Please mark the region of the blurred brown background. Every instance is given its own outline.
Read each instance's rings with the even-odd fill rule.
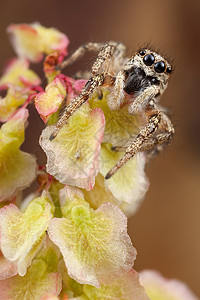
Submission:
[[[138,271],[147,268],[157,269],[166,277],[179,279],[185,281],[196,294],[200,296],[200,156],[200,52],[200,0],[194,0],[150,0],[105,0],[98,1],[90,0],[81,1],[75,0],[36,0],[32,1],[22,0],[0,0],[0,38],[1,44],[0,65],[1,71],[6,60],[15,55],[8,41],[5,30],[10,23],[27,23],[38,21],[48,27],[55,27],[67,34],[70,40],[70,53],[80,45],[88,41],[106,41],[111,40],[122,41],[127,47],[129,54],[134,53],[138,46],[148,42],[163,50],[175,60],[176,70],[172,77],[168,88],[162,99],[162,104],[170,108],[172,115],[172,119],[176,129],[176,134],[173,141],[169,147],[146,168],[151,184],[145,200],[137,215],[129,220],[129,230],[133,243],[138,251],[135,267]],[[29,119],[33,127],[27,129],[28,133],[25,149],[39,156],[43,155],[38,145],[38,137],[43,123],[32,110],[32,115]],[[87,67],[88,59],[82,62]]]

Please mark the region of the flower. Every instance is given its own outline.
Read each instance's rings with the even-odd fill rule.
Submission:
[[[70,276],[80,283],[93,285],[99,287],[102,283],[109,284],[128,271],[132,268],[136,255],[136,251],[133,247],[127,232],[127,220],[125,216],[118,207],[108,203],[106,203],[96,210],[91,209],[88,204],[84,199],[81,191],[74,188],[66,187],[60,191],[60,201],[63,218],[53,218],[50,223],[48,230],[50,239],[58,246],[62,254]]]
[[[105,181],[105,185],[108,190],[113,194],[115,198],[122,202],[123,202],[137,206],[138,204],[143,198],[148,188],[149,184],[144,171],[145,163],[145,157],[143,153],[138,153],[131,159],[113,176],[109,180]],[[104,177],[110,169],[117,163],[119,159],[123,156],[124,152],[116,152],[111,150],[111,144],[102,144],[101,153],[101,161],[100,172]]]
[[[35,105],[38,112],[45,123],[47,122],[48,118],[48,116],[57,111],[62,103],[66,95],[66,89],[65,84],[62,78],[56,77],[53,81],[46,86],[45,91],[40,93],[36,95],[35,100]]]
[[[61,33],[57,30],[53,28],[46,28],[38,23],[33,23],[31,24],[13,24],[8,27],[7,31],[11,38],[12,44],[17,54],[21,58],[25,58],[33,62],[38,62],[42,60],[44,53],[48,54],[56,50],[65,54],[67,53],[67,47],[69,43],[67,36]]]
[[[151,270],[145,270],[141,272],[140,273],[140,281],[142,285],[145,289],[147,294],[151,300],[158,300],[156,299],[163,300],[196,300],[198,299],[189,289],[185,284],[178,280],[174,279],[167,279],[162,276],[159,272]]]
[[[0,252],[0,281],[3,280],[4,280],[17,274],[17,268],[16,263],[12,262],[11,262],[4,257],[1,251]]]
[[[6,122],[13,114],[20,105],[24,104],[28,97],[28,91],[26,91],[22,92],[22,91],[17,89],[12,86],[10,86],[7,91],[7,93],[5,97],[0,99],[0,122]]]
[[[15,276],[2,281],[0,281],[0,298],[3,299],[16,300],[21,299],[28,300],[32,299],[33,300],[39,300],[43,297],[50,294],[55,296],[59,294],[61,290],[62,286],[62,280],[60,274],[56,272],[48,273],[48,264],[42,259],[36,258],[38,259],[34,259],[25,276],[22,277],[18,275]]]
[[[47,122],[52,123],[52,120],[56,119],[54,118],[53,118],[52,114],[58,111],[61,106],[62,102],[66,105],[68,104],[79,94],[86,82],[85,80],[73,80],[72,78],[65,76],[63,74],[56,76],[55,79],[48,84],[45,89],[45,92],[41,92],[35,96],[35,105],[38,112],[45,123]],[[58,116],[57,115],[56,122],[58,118]]]
[[[141,300],[150,300],[148,296],[146,294],[144,289],[141,285],[139,281],[139,275],[134,269],[131,270],[109,285],[103,285],[99,288],[93,287],[94,286],[84,285],[83,288],[83,293],[80,297],[74,298],[70,298],[70,300],[74,299],[75,300],[99,300],[97,299],[106,300]]]
[[[0,130],[0,195],[0,201],[8,200],[14,196],[19,191],[30,185],[35,178],[37,166],[35,157],[28,153],[24,152],[19,149],[24,140],[24,131],[25,123],[28,117],[28,109],[21,109],[7,122],[3,124]]]
[[[53,207],[48,195],[44,192],[42,196],[35,199],[30,202],[27,207],[25,212],[23,213],[13,204],[7,205],[0,209],[0,227],[1,239],[0,243],[2,252],[5,258],[12,262],[15,262],[17,267],[17,272],[22,276],[26,274],[26,268],[30,265],[32,260],[41,247],[44,235],[47,228],[52,217]]]
[[[27,60],[23,59],[12,59],[6,67],[5,71],[3,75],[0,79],[0,87],[4,86],[9,87],[10,85],[18,88],[25,88],[39,85],[41,82],[40,78],[31,70],[29,68],[29,63]]]
[[[80,109],[76,111],[67,124],[62,127],[56,138],[52,141],[48,140],[55,127],[54,125],[48,127],[43,130],[40,140],[40,144],[47,156],[47,171],[62,183],[83,188],[90,190],[94,186],[95,180],[95,176],[97,175],[100,166],[99,161],[100,147],[103,136],[105,122],[103,112],[99,109],[90,110],[88,103],[85,103]]]

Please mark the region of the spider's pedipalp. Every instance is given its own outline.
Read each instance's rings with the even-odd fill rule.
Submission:
[[[124,95],[125,77],[124,72],[120,71],[117,75],[115,79],[114,88],[112,92],[110,94],[108,98],[108,105],[111,110],[114,110],[119,109],[124,100]]]

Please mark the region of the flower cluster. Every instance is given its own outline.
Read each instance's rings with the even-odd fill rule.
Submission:
[[[145,153],[139,153],[126,164],[109,180],[105,181],[104,176],[125,153],[113,151],[113,146],[125,147],[138,133],[145,121],[136,115],[130,115],[126,105],[116,110],[111,110],[107,104],[111,90],[103,87],[101,100],[96,93],[74,113],[60,131],[54,140],[49,139],[55,127],[63,108],[67,105],[80,93],[87,81],[83,79],[74,79],[62,74],[56,67],[68,53],[67,49],[69,42],[67,36],[52,28],[46,28],[37,23],[32,24],[10,25],[8,31],[17,57],[9,62],[0,81],[0,90],[5,92],[5,96],[0,99],[0,120],[3,124],[0,129],[0,283],[0,299],[36,299],[76,299],[82,300],[105,299],[137,300],[156,299],[197,299],[182,283],[176,283],[178,292],[174,293],[172,284],[165,284],[165,280],[159,274],[149,271],[141,272],[141,279],[133,268],[136,252],[127,232],[127,216],[135,213],[144,197],[149,185],[144,169],[146,161]],[[39,142],[47,157],[47,166],[38,166],[34,155],[19,150],[24,140],[28,116],[28,105],[34,105],[46,127],[41,134]],[[30,63],[40,63],[45,54],[44,68],[47,84],[45,88],[41,88],[41,80],[29,67]],[[37,178],[39,185],[38,189],[24,200],[21,192]]]

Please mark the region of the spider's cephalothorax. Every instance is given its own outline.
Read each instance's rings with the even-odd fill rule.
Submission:
[[[129,59],[124,68],[124,72],[126,77],[124,89],[127,94],[133,94],[141,92],[148,87],[153,86],[160,86],[160,92],[164,91],[167,85],[168,79],[172,69],[168,62],[158,54],[152,51],[147,49],[143,49],[138,52],[130,59]]]
[[[113,168],[106,174],[105,179],[108,179],[130,159],[139,151],[143,151],[160,150],[162,144],[167,143],[171,138],[174,133],[174,127],[166,114],[157,103],[162,93],[166,89],[172,68],[168,61],[159,54],[146,48],[139,50],[134,56],[129,59],[124,57],[125,47],[122,43],[112,42],[106,43],[89,43],[79,48],[66,60],[60,65],[60,69],[72,63],[78,58],[83,55],[86,50],[99,51],[98,56],[91,69],[91,77],[85,86],[80,95],[73,100],[67,107],[65,112],[58,122],[54,131],[50,137],[50,140],[54,139],[62,126],[66,123],[68,119],[84,102],[88,100],[95,90],[101,88],[101,86],[110,86],[112,91],[108,100],[109,109],[119,109],[127,97],[126,96],[128,93],[129,113],[134,114],[141,114],[146,116],[147,123],[146,124],[132,142],[130,146],[125,149],[125,154]],[[115,147],[117,152],[117,149],[121,147]]]
[[[158,101],[159,97],[164,91],[166,89],[172,68],[170,64],[162,56],[151,50],[147,49],[140,49],[134,56],[127,60],[127,61],[124,65],[120,75],[124,79],[121,82],[121,90],[132,96],[132,102],[128,110],[132,113],[139,113],[145,109],[148,104],[150,99],[154,98]],[[114,104],[110,99],[110,107],[113,109],[118,109],[123,101],[124,96],[125,95],[121,92],[116,93],[114,90],[113,95],[116,100]],[[116,91],[119,89],[118,79],[116,78],[118,89],[116,86]]]

